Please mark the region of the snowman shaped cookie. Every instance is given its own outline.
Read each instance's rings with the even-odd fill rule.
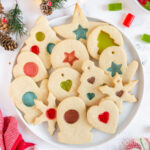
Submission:
[[[13,74],[16,79],[17,77],[25,75],[30,77],[36,82],[40,81],[44,79],[48,78],[48,74],[45,68],[45,67],[39,57],[33,53],[29,52],[24,52],[20,53],[17,59],[17,63],[14,67],[13,70]]]
[[[39,115],[40,115],[40,111],[36,109],[34,100],[40,100],[44,103],[47,104],[48,90],[47,83],[48,85],[48,80],[46,80],[46,79],[42,81],[40,87],[37,86],[33,80],[29,77],[25,76],[21,76],[13,80],[10,86],[10,90],[9,91],[11,99],[13,100],[17,108],[24,114],[24,118],[29,124],[33,123],[35,118]]]
[[[124,83],[129,83],[132,79],[138,67],[138,62],[134,60],[130,62],[130,63],[127,67],[127,60],[125,52],[121,47],[115,46],[113,46],[106,49],[102,53],[99,58],[99,67],[101,68],[108,74],[112,77],[114,77],[116,74],[117,73],[122,76],[123,82]]]
[[[57,120],[58,126],[60,130],[58,133],[58,141],[62,143],[69,144],[82,144],[91,142],[92,138],[92,133],[90,132],[91,128],[92,127],[88,124],[86,116],[86,108],[84,102],[78,97],[71,97],[64,99],[59,105],[57,111]]]
[[[80,41],[68,39],[69,40],[65,40],[57,44],[54,48],[51,55],[51,62],[54,69],[60,67],[71,67],[79,71],[81,71],[81,67],[84,61],[89,59],[89,56],[86,48]]]
[[[67,97],[72,96],[76,96],[77,94],[77,89],[80,83],[80,73],[73,69],[69,67],[62,67],[64,68],[60,68],[53,71],[50,76],[48,84],[49,89],[57,99],[58,100],[60,101]]]
[[[84,101],[87,106],[89,106],[94,105],[99,103],[100,99],[104,97],[105,95],[97,89],[99,88],[97,87],[104,84],[111,85],[112,81],[110,80],[112,80],[110,76],[104,73],[104,71],[100,68],[95,66],[94,63],[94,62],[88,60],[86,61],[85,61],[82,67],[83,71],[83,72],[80,79],[81,83],[78,89],[79,95]]]

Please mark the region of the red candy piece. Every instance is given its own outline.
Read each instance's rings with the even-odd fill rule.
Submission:
[[[35,45],[31,47],[30,50],[32,52],[38,55],[39,55],[40,50],[38,46],[36,45]]]
[[[56,118],[56,110],[53,108],[51,108],[46,111],[46,115],[48,119],[52,120]]]
[[[7,23],[7,19],[5,18],[3,18],[2,22],[5,23]]]
[[[38,68],[37,64],[36,64],[32,62],[29,62],[25,64],[23,69],[25,74],[30,77],[32,77],[36,76],[38,72]]]
[[[138,0],[141,5],[145,5],[146,4],[148,0]]]
[[[99,121],[100,121],[106,124],[108,122],[109,118],[109,112],[105,112],[101,114],[100,113],[98,117]]]
[[[135,17],[135,16],[130,13],[128,14],[127,15],[124,21],[123,20],[123,25],[127,27],[131,27],[130,26],[132,23]]]

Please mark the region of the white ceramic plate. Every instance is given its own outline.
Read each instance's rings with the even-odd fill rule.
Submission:
[[[127,54],[128,62],[129,62],[133,59],[137,60],[139,64],[139,67],[137,72],[134,78],[139,80],[139,81],[136,87],[133,92],[136,96],[138,99],[138,101],[139,102],[130,104],[131,103],[124,103],[123,106],[123,111],[119,118],[119,121],[117,130],[115,134],[113,135],[106,134],[95,129],[92,130],[93,134],[93,140],[92,142],[88,144],[78,145],[72,145],[62,144],[58,142],[57,141],[57,136],[56,132],[54,136],[50,136],[48,131],[47,128],[47,123],[44,123],[40,125],[35,126],[27,124],[24,120],[20,111],[18,111],[19,115],[28,128],[35,134],[39,137],[45,141],[58,147],[65,148],[84,148],[95,147],[100,145],[112,139],[117,135],[119,134],[130,124],[134,117],[136,113],[139,108],[142,99],[144,84],[144,79],[142,65],[139,57],[134,46],[126,36],[123,32],[124,45],[124,48]],[[65,23],[71,22],[72,18],[67,16],[65,17],[63,17],[55,19],[50,21],[50,25],[53,26],[63,24],[67,24]],[[88,17],[90,18],[87,18],[91,21],[103,21],[101,20],[100,20]]]

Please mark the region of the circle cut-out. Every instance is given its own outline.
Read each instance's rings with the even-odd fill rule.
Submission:
[[[40,42],[44,40],[45,38],[45,34],[42,32],[37,32],[36,35],[36,40]]]
[[[32,52],[37,55],[39,55],[40,51],[39,47],[36,45],[35,45],[31,47],[30,50]]]
[[[56,110],[57,109],[51,108],[47,110],[46,113],[47,118],[51,120],[56,119]]]

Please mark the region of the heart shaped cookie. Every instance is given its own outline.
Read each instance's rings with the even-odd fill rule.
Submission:
[[[119,115],[119,111],[117,107],[113,102],[109,100],[105,100],[105,101],[100,102],[99,106],[94,106],[90,107],[87,113],[87,118],[89,123],[95,128],[106,133],[110,133],[111,134],[115,133],[117,126]]]

